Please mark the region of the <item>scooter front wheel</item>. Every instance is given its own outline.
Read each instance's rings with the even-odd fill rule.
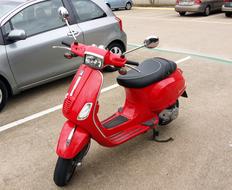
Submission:
[[[79,164],[80,166],[82,162],[82,160],[87,153],[89,149],[90,143],[88,143],[77,155],[77,156],[71,159],[66,159],[59,157],[57,161],[54,173],[54,177],[53,179],[56,185],[61,187],[67,185],[68,183],[71,179],[72,178],[76,168]]]

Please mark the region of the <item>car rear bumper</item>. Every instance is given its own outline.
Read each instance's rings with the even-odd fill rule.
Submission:
[[[225,7],[223,4],[222,8],[222,12],[232,12],[232,7]]]
[[[175,7],[175,11],[178,12],[204,12],[204,7],[203,7],[200,5],[194,5],[188,6],[176,5]]]

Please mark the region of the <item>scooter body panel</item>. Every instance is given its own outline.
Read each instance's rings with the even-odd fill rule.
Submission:
[[[125,89],[126,93],[126,97],[125,108],[129,107],[130,108],[132,104],[133,105],[137,106],[136,111],[138,111],[137,115],[138,114],[141,114],[141,107],[147,109],[147,111],[159,114],[161,111],[165,109],[174,104],[177,100],[184,92],[186,88],[185,83],[185,81],[182,75],[181,70],[178,69],[168,77],[167,78],[144,88],[127,88]],[[124,112],[126,113],[130,113],[130,109],[126,109]],[[142,109],[143,112],[145,110],[143,109]]]
[[[59,137],[58,143],[56,151],[57,155],[65,159],[70,159],[75,157],[83,148],[84,146],[90,142],[90,137],[88,133],[82,129],[78,127],[76,127],[74,123],[70,121],[66,121],[68,122],[65,122]],[[67,140],[70,138],[70,141]],[[72,137],[70,136],[71,134],[72,136]]]
[[[92,108],[94,108],[97,101],[103,80],[102,74],[97,70],[92,69],[87,66],[81,65],[71,84],[63,104],[63,113],[66,118],[70,120],[77,125],[85,123],[86,120],[89,120],[89,118],[92,114],[93,110]],[[84,120],[78,120],[78,116],[80,112],[86,103],[91,103],[92,107],[90,113],[89,112],[89,117]]]
[[[126,99],[124,105],[121,110],[117,112],[112,116],[103,121],[102,124],[103,125],[115,119],[119,116],[122,116],[129,119],[122,124],[110,129],[108,129],[108,133],[111,139],[116,139],[115,134],[120,137],[124,131],[128,131],[126,135],[125,141],[120,141],[120,143],[116,143],[114,140],[115,145],[120,144],[128,140],[133,136],[134,138],[134,133],[132,132],[134,128],[138,127],[138,130],[141,129],[141,133],[150,129],[152,129],[148,127],[144,129],[144,123],[148,121],[153,120],[155,125],[160,121],[158,116],[160,112],[167,108],[176,103],[177,99],[183,94],[186,88],[185,83],[181,70],[177,69],[175,72],[165,79],[163,80],[148,86],[144,88],[125,88],[126,95]]]
[[[63,104],[63,113],[66,118],[76,126],[81,129],[85,131],[94,139],[98,142],[103,145],[103,144],[107,146],[112,146],[107,139],[107,131],[101,124],[99,120],[97,115],[99,107],[98,100],[103,82],[103,77],[101,72],[84,65],[81,65],[71,84]],[[92,104],[88,117],[82,120],[79,120],[78,117],[82,109],[87,103]]]

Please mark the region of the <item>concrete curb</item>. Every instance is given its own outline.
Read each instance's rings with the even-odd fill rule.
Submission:
[[[173,7],[176,5],[174,4],[155,4],[157,5],[153,4],[134,4],[134,7]]]
[[[137,6],[139,7],[136,6],[132,8],[134,9],[137,10],[135,9],[140,10],[146,10],[144,9],[151,10],[174,10],[174,7],[141,7]]]

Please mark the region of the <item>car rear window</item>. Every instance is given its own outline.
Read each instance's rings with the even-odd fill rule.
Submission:
[[[1,9],[0,13],[0,17],[4,16],[6,14],[10,11],[17,7],[19,4],[18,2],[14,2],[10,1],[11,2],[7,1],[0,1],[0,11]]]

